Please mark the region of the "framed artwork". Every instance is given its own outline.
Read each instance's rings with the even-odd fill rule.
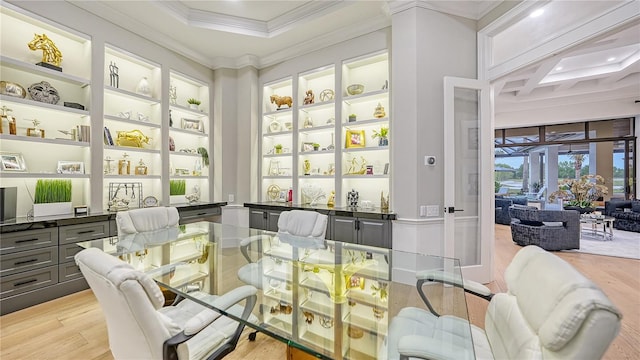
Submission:
[[[0,170],[4,172],[27,172],[26,165],[23,157],[21,153],[0,153],[0,158],[1,166]]]
[[[362,148],[366,146],[365,139],[365,130],[346,130],[345,148]]]
[[[75,161],[58,161],[57,169],[57,173],[62,174],[84,174],[85,172],[84,167],[84,163],[83,162]]]
[[[301,146],[301,151],[303,152],[312,151],[314,150],[313,143],[311,142],[303,142]]]
[[[201,119],[192,119],[182,118],[182,125],[181,123],[182,129],[195,131],[204,133],[204,125]]]

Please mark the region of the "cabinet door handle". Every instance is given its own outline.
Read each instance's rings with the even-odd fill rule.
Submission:
[[[14,265],[21,265],[36,262],[39,260],[36,258],[34,258],[32,259],[20,261],[15,262]]]
[[[358,220],[356,220],[354,221],[355,225],[355,229],[359,231],[360,229],[360,221]]]
[[[33,239],[28,239],[16,240],[15,242],[16,244],[19,243],[29,242],[36,241],[39,239],[37,238],[31,238]]]
[[[18,287],[24,285],[32,283],[37,282],[37,279],[31,279],[26,281],[18,282],[13,284],[14,287]]]
[[[83,231],[78,231],[78,233],[79,235],[84,234],[91,233],[95,231],[96,230],[87,230]]]

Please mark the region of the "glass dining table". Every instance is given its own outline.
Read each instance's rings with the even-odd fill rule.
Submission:
[[[404,307],[428,308],[416,287],[416,273],[431,271],[444,271],[451,283],[427,282],[421,287],[432,308],[441,315],[452,315],[468,320],[468,313],[464,291],[458,286],[449,285],[462,283],[459,260],[398,251],[335,241],[294,237],[272,232],[211,222],[197,222],[167,230],[113,237],[78,243],[81,248],[95,247],[115,256],[150,275],[160,286],[170,292],[218,310],[212,304],[204,303],[195,295],[199,292],[221,295],[237,287],[249,284],[258,288],[258,299],[253,311],[254,321],[244,320],[221,311],[225,315],[242,322],[261,333],[286,343],[292,359],[308,356],[325,359],[388,359],[386,343],[391,319]],[[473,345],[469,326],[467,339],[457,341],[456,346],[464,345],[473,355]]]

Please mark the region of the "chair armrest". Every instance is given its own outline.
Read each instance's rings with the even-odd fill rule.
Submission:
[[[474,359],[473,352],[452,343],[418,335],[408,335],[400,338],[398,344],[398,351],[402,356],[409,357],[415,357],[424,359],[455,360]]]
[[[470,280],[462,279],[462,284],[460,284],[460,277],[455,277],[452,273],[448,273],[440,270],[425,270],[417,273],[416,277],[420,280],[424,280],[443,283],[463,288],[465,292],[466,292],[490,301],[494,294],[492,293],[490,289],[481,283]]]
[[[257,289],[250,285],[246,285],[237,288],[213,300],[211,306],[224,312],[232,306],[241,301],[256,295]],[[184,334],[188,336],[199,332],[218,318],[223,314],[208,308],[201,311],[196,315],[186,322],[184,329]]]
[[[263,240],[271,240],[272,237],[267,235],[254,235],[246,238],[243,238],[240,242],[240,248],[241,252],[248,262],[252,263],[253,261],[249,255],[248,250],[249,246],[254,242],[258,242],[258,248],[259,252],[262,252],[262,244]]]

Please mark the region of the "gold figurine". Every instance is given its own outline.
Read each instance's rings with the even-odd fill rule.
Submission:
[[[334,207],[335,205],[335,191],[331,191],[331,192],[328,199],[327,203],[327,207]]]
[[[34,51],[39,49],[43,51],[42,62],[54,65],[59,67],[62,60],[62,54],[53,42],[43,33],[42,35],[34,34],[34,39],[28,43],[28,48]]]
[[[389,195],[385,196],[387,197],[385,199],[384,192],[383,190],[381,193],[381,210],[389,210]]]

